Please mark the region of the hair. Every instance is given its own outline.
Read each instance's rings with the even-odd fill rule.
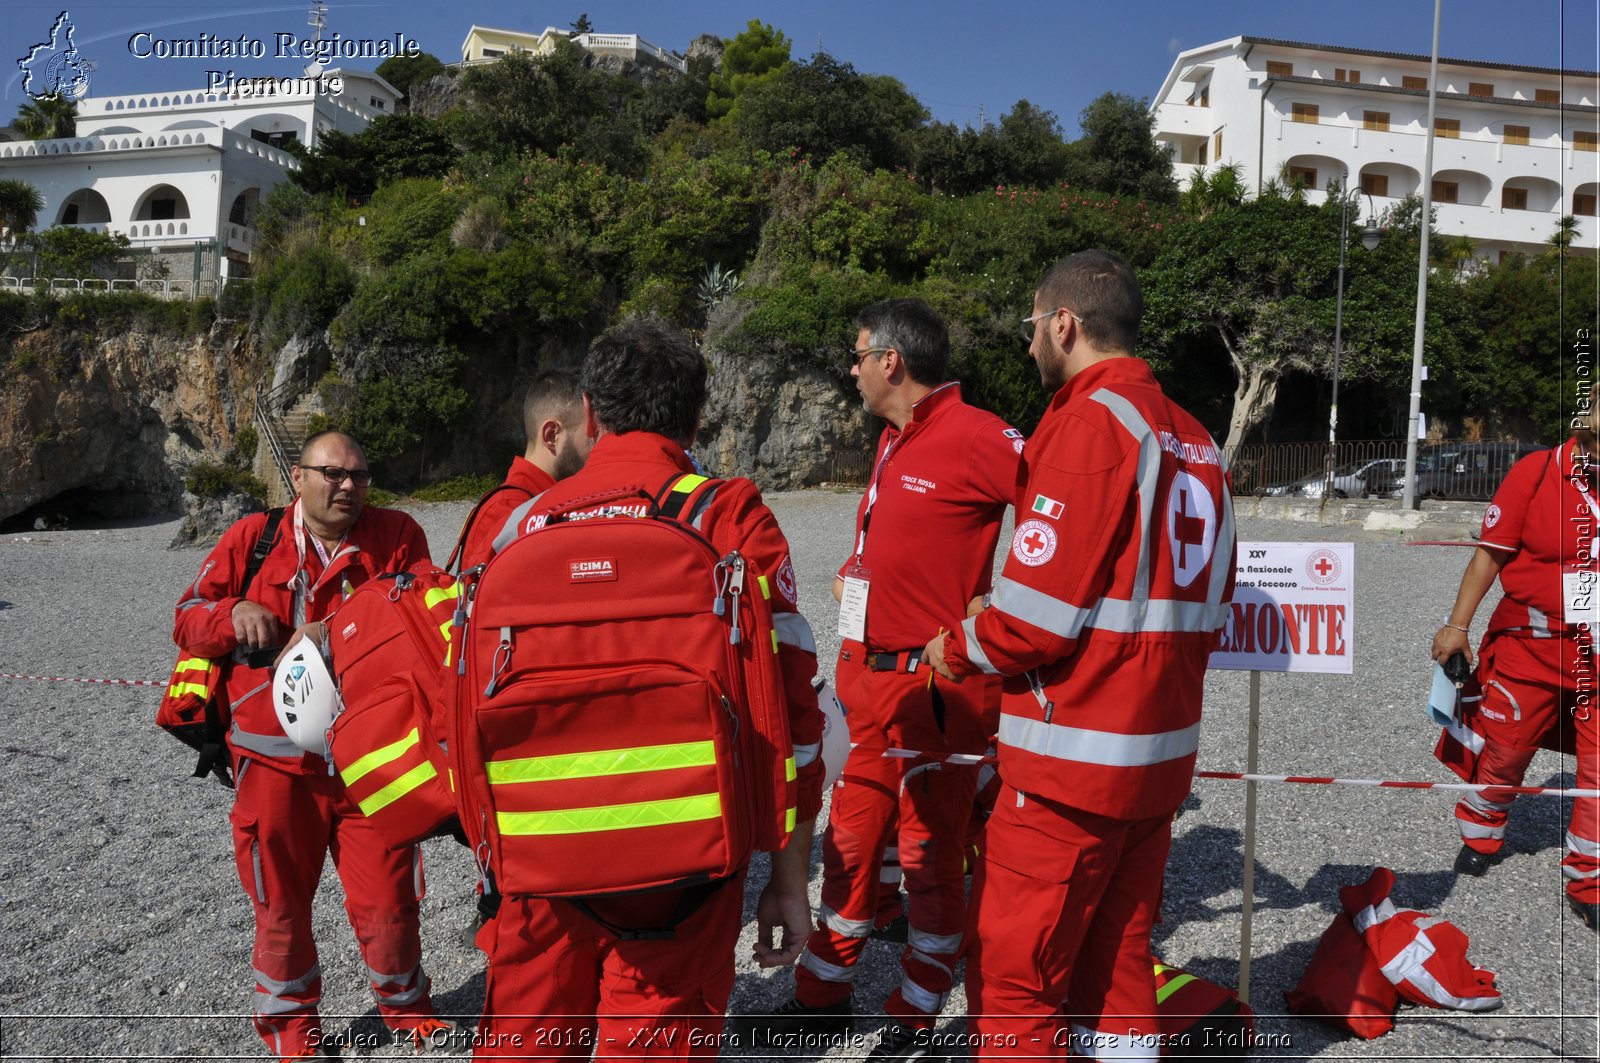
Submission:
[[[655,314],[630,319],[604,332],[591,345],[581,373],[581,392],[588,397],[597,424],[606,431],[618,434],[643,430],[667,436],[687,448],[692,442],[707,395],[707,366],[698,348],[686,333]]]
[[[856,320],[857,329],[868,330],[872,346],[896,349],[905,361],[908,376],[917,383],[930,386],[942,383],[947,377],[950,349],[947,326],[941,316],[920,299],[900,298],[874,303],[862,310]]]
[[[300,456],[302,457],[310,451],[317,442],[326,437],[335,436],[345,439],[365,457],[363,449],[357,441],[347,433],[336,429],[325,429],[312,434],[305,439],[300,448]],[[296,458],[296,464],[300,464],[300,459]]]
[[[1131,354],[1135,351],[1144,305],[1139,281],[1131,265],[1117,253],[1101,250],[1087,250],[1058,261],[1044,276],[1037,288],[1040,305],[1051,309],[1064,307],[1078,316],[1085,339],[1096,349]]]
[[[537,439],[541,424],[547,419],[554,418],[570,429],[581,425],[582,414],[581,392],[578,369],[569,367],[547,369],[537,374],[529,384],[523,401],[522,412],[525,437],[529,442]]]

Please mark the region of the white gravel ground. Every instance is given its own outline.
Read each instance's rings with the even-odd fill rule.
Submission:
[[[189,752],[152,726],[156,689],[0,678],[0,765],[0,1056],[19,1059],[260,1058],[263,1048],[248,1024],[250,913],[233,870],[223,788],[188,778]],[[1566,808],[1556,799],[1524,799],[1513,816],[1507,856],[1484,878],[1458,880],[1449,867],[1459,844],[1445,793],[1280,785],[1260,787],[1252,994],[1264,1040],[1258,1059],[1594,1059],[1597,1051],[1597,938],[1565,909],[1559,872]],[[1260,769],[1264,772],[1453,781],[1430,757],[1436,732],[1424,721],[1428,640],[1453,596],[1466,551],[1406,546],[1391,535],[1246,519],[1240,536],[1257,540],[1356,539],[1356,675],[1263,677]],[[172,662],[171,607],[204,556],[196,550],[167,551],[176,520],[0,536],[0,672],[71,677],[164,680]],[[1469,933],[1473,961],[1498,972],[1505,1008],[1480,1015],[1403,1007],[1392,1034],[1364,1043],[1283,1013],[1283,1002],[1337,908],[1337,890],[1381,864],[1396,871],[1395,903],[1446,916]],[[1156,949],[1166,960],[1232,986],[1238,980],[1244,785],[1201,780],[1177,825]],[[471,1024],[484,990],[482,958],[459,939],[472,914],[473,874],[463,849],[445,839],[427,844],[429,892],[424,909],[425,960],[441,1011]],[[771,498],[794,547],[804,611],[814,625],[825,671],[838,648],[828,580],[849,544],[854,495],[810,491]],[[394,1055],[378,1022],[334,881],[318,900],[326,1027],[349,1043],[346,1055]],[[1243,770],[1249,676],[1215,672],[1209,680],[1202,768]],[[733,1011],[762,1010],[788,998],[792,978],[753,967],[747,927]],[[894,948],[871,945],[858,980],[857,1007],[870,1017],[899,976]],[[466,506],[415,506],[439,555],[447,552]],[[1532,785],[1571,784],[1570,763],[1542,753],[1528,775]],[[864,1056],[879,1022],[869,1019],[827,1059]],[[966,1002],[957,988],[941,1032],[957,1035]]]

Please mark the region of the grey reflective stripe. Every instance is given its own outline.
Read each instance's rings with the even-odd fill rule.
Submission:
[[[419,984],[406,989],[390,992],[380,989],[378,984],[374,982],[372,988],[373,996],[379,1004],[389,1006],[406,1006],[414,1004],[428,991],[431,983],[424,977]]]
[[[1385,898],[1376,905],[1369,905],[1363,908],[1352,917],[1352,922],[1356,930],[1363,934],[1369,929],[1396,916],[1397,911],[1391,900]]]
[[[713,499],[721,488],[721,483],[705,492],[697,501],[691,512],[682,518],[697,530],[702,530],[702,520]]]
[[[424,893],[423,858],[420,846],[412,845],[413,879],[413,890],[416,898],[419,902],[423,899]]]
[[[1600,842],[1581,838],[1568,831],[1565,836],[1566,845],[1569,851],[1577,855],[1590,858],[1600,859]]]
[[[949,993],[935,993],[924,988],[908,977],[903,976],[900,986],[901,995],[907,1004],[924,1014],[935,1015],[941,1012]]]
[[[946,935],[937,935],[922,931],[913,925],[908,928],[908,944],[914,949],[933,954],[953,953],[960,949],[963,937],[962,931]]]
[[[999,730],[999,743],[1034,754],[1060,760],[1114,767],[1133,767],[1155,765],[1191,755],[1197,751],[1200,732],[1200,722],[1179,730],[1149,734],[1128,735],[1046,723],[1002,712]]]
[[[252,969],[259,987],[255,995],[255,1014],[265,1016],[277,1016],[303,1010],[315,1010],[321,993],[316,993],[310,1001],[296,1001],[284,999],[290,993],[308,993],[321,977],[320,963],[315,963],[304,976],[286,981],[273,980],[258,968]]]
[[[265,886],[264,875],[258,840],[251,840],[251,858],[258,902],[264,905],[268,903]]]
[[[798,613],[781,612],[773,614],[774,627],[780,644],[788,645],[813,654],[817,651],[812,630],[804,617]]]
[[[230,732],[229,737],[231,744],[262,756],[282,758],[294,758],[303,755],[304,751],[284,735],[273,736],[262,735],[242,730],[236,721]]]
[[[991,606],[1010,616],[1063,638],[1078,639],[1085,628],[1127,633],[1154,632],[1211,632],[1221,627],[1228,615],[1228,606],[1220,601],[1212,602],[1201,602],[1146,598],[1134,600],[1103,598],[1090,607],[1076,606],[1008,578],[997,579],[991,597]]]
[[[1137,598],[1148,598],[1150,584],[1148,551],[1160,472],[1160,444],[1153,429],[1127,399],[1107,389],[1101,389],[1091,395],[1090,400],[1104,405],[1134,439],[1139,448],[1137,477],[1140,517],[1139,553],[1132,594]]]
[[[821,743],[812,743],[810,744],[797,744],[793,746],[794,757],[796,768],[804,768],[815,760],[820,750]]]
[[[1582,881],[1595,878],[1600,878],[1600,867],[1594,870],[1582,871],[1563,863],[1561,869],[1563,876],[1571,881]]]
[[[903,871],[899,865],[886,865],[880,866],[879,879],[880,883],[887,884],[899,884],[903,879]]]
[[[1505,813],[1511,808],[1514,798],[1503,802],[1498,802],[1488,799],[1482,791],[1472,791],[1464,795],[1460,802],[1481,813]]]
[[[934,771],[942,770],[943,765],[937,762],[917,766],[910,769],[900,778],[899,793],[903,799],[908,785],[917,775]]]
[[[853,982],[855,974],[855,966],[842,967],[820,959],[808,950],[803,952],[798,963],[809,970],[818,978],[826,982],[848,984]]]
[[[966,656],[968,661],[981,672],[987,674],[1000,674],[990,661],[976,633],[976,616],[962,620],[963,630],[966,636]]]
[[[899,850],[897,845],[885,846],[883,853],[882,859],[885,864],[899,864],[900,856]]]
[[[1534,638],[1552,638],[1552,634],[1548,617],[1540,611],[1530,605],[1528,611],[1530,621],[1529,628]]]
[[[521,526],[542,496],[542,492],[521,504],[511,512],[492,542],[491,549],[494,554],[498,554],[521,534]]]
[[[1412,940],[1381,968],[1386,979],[1396,985],[1405,981],[1442,1007],[1460,1010],[1474,1011],[1489,1010],[1501,1006],[1502,1000],[1499,995],[1476,997],[1460,997],[1447,990],[1423,964],[1435,954],[1436,946],[1426,934],[1419,931]]]
[[[1496,826],[1489,826],[1465,820],[1458,819],[1458,828],[1463,839],[1503,839],[1505,832],[1505,823]]]
[[[1211,564],[1211,581],[1207,593],[1207,602],[1222,604],[1221,615],[1226,618],[1228,607],[1222,600],[1232,567],[1227,558],[1219,559],[1219,555],[1226,549],[1231,556],[1236,540],[1235,517],[1231,492],[1227,487],[1225,479],[1222,494],[1222,504]],[[1223,453],[1212,439],[1212,445],[1218,454]]]
[[[820,907],[819,918],[833,931],[845,937],[859,938],[868,936],[873,926],[873,920],[869,918],[862,920],[854,920],[844,917],[825,904]]]
[[[1151,1033],[1138,1036],[1132,1034],[1119,1035],[1097,1030],[1076,1023],[1071,1026],[1070,1048],[1073,1053],[1102,1061],[1121,1060],[1156,1060],[1160,1058],[1159,1045],[1163,1039]]]
[[[1490,680],[1488,685],[1500,691],[1501,693],[1511,705],[1513,710],[1513,719],[1521,721],[1521,711],[1520,704],[1512,694],[1506,687],[1496,680]]]

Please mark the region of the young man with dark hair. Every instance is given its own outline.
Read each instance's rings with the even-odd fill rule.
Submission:
[[[819,922],[796,969],[795,997],[770,1017],[744,1020],[753,1036],[779,1045],[798,1036],[843,1032],[851,1023],[854,972],[874,926],[885,847],[896,848],[909,905],[901,981],[884,1006],[892,1019],[871,1058],[916,1059],[929,1054],[928,1038],[951,989],[966,918],[965,845],[979,766],[947,763],[947,754],[984,754],[998,713],[999,680],[985,678],[958,685],[934,681],[920,655],[932,635],[958,623],[989,589],[1001,522],[1014,490],[1023,436],[997,417],[963,402],[958,384],[947,379],[949,344],[944,320],[919,299],[897,299],[871,305],[860,313],[851,369],[868,412],[886,420],[869,489],[860,503],[851,555],[839,569],[833,591],[842,603],[836,689],[847,710],[853,747],[833,796],[823,847],[824,872]],[[927,751],[930,758],[914,761],[884,757],[889,746]]]
[[[1003,782],[974,877],[967,974],[968,1030],[979,1058],[1065,1058],[1069,1040],[1079,1056],[1154,1060],[1160,1055],[1150,939],[1170,844],[1172,818],[1192,786],[1207,660],[1226,615],[1234,584],[1235,525],[1223,456],[1200,423],[1165,396],[1147,364],[1133,354],[1143,302],[1129,263],[1106,251],[1086,251],[1063,260],[1044,275],[1023,328],[1044,387],[1055,394],[1025,451],[1015,537],[988,607],[926,645],[926,655],[943,676],[1004,675],[997,762]]]

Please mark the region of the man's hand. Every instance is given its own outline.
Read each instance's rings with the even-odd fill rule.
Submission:
[[[319,648],[324,644],[326,637],[323,623],[318,621],[305,624],[296,629],[284,642],[283,648],[275,659],[272,666],[274,671],[289,651],[299,640],[300,636],[304,635],[310,638]]]
[[[275,614],[260,604],[246,599],[237,603],[230,614],[236,638],[247,652],[279,645],[284,625]]]
[[[759,967],[768,968],[792,965],[799,957],[812,929],[812,917],[805,889],[795,892],[786,888],[775,879],[762,890],[756,910],[758,927],[754,955]],[[782,930],[781,947],[777,942],[776,930]]]
[[[931,667],[942,677],[953,682],[960,682],[961,678],[956,677],[945,661],[945,649],[947,633],[941,631],[930,640],[924,650],[921,664]]]

